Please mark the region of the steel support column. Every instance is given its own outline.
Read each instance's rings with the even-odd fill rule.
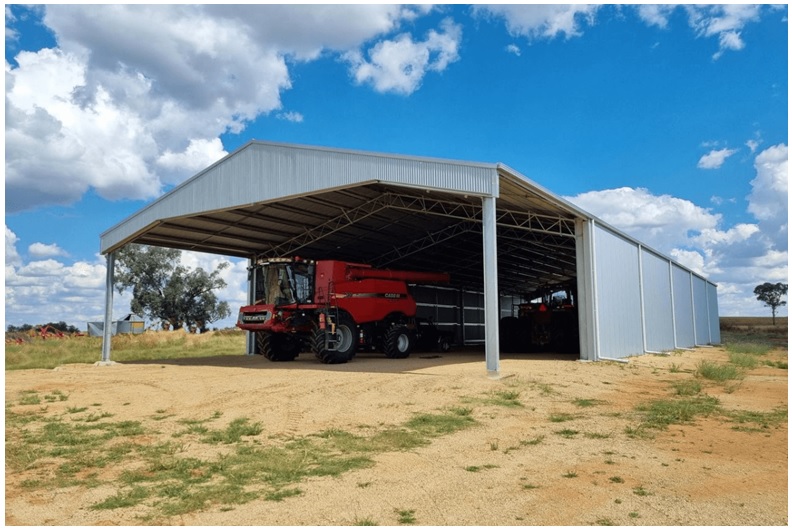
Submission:
[[[257,281],[256,277],[257,273],[257,269],[255,267],[256,262],[255,258],[250,258],[248,261],[248,291],[247,304],[251,305],[255,303],[255,289]],[[249,331],[245,331],[246,341],[246,355],[255,355],[255,332],[247,330]]]
[[[597,310],[595,264],[593,249],[593,229],[592,222],[579,218],[576,223],[577,307],[579,326],[580,360],[597,361],[599,357],[597,323],[596,316]]]
[[[102,349],[102,363],[110,363],[112,329],[112,317],[113,295],[115,252],[107,253],[106,260],[106,286],[105,309]]]
[[[490,377],[499,377],[499,334],[500,300],[498,288],[497,245],[497,232],[496,197],[482,197],[483,265],[484,283],[485,327],[485,351],[487,372]]]

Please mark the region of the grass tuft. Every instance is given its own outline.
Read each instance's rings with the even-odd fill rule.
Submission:
[[[729,352],[729,362],[734,365],[741,368],[748,369],[754,369],[759,365],[759,361],[756,355],[748,353],[734,352]]]
[[[708,361],[701,361],[697,366],[696,375],[702,378],[719,382],[723,382],[729,380],[741,379],[743,376],[740,370],[735,365],[722,365]]]
[[[407,509],[394,509],[397,515],[397,519],[398,523],[407,525],[416,523],[415,510]]]
[[[635,408],[644,416],[641,428],[663,430],[672,424],[683,424],[692,422],[698,416],[706,416],[718,412],[720,408],[718,399],[706,395],[687,398],[657,400],[647,403],[641,404]]]
[[[592,399],[582,399],[581,398],[573,400],[573,403],[578,407],[584,408],[597,406],[605,404],[606,402],[602,400]]]
[[[548,417],[550,421],[555,423],[566,422],[577,418],[575,415],[567,413],[553,413]]]
[[[694,396],[699,394],[702,390],[702,386],[700,382],[696,380],[682,380],[673,383],[672,386],[678,396]]]
[[[262,431],[262,425],[258,422],[251,424],[248,418],[243,417],[235,419],[223,430],[216,430],[208,431],[206,436],[202,440],[207,443],[212,444],[219,444],[217,443],[228,444],[237,443],[241,441],[243,437],[254,436],[259,435]]]
[[[405,426],[421,435],[432,437],[452,433],[473,425],[477,422],[472,418],[470,409],[464,408],[454,408],[447,413],[433,414],[420,414],[415,416],[406,423]]]
[[[733,342],[725,345],[726,351],[731,354],[765,355],[772,349],[771,345],[765,343],[753,342]]]

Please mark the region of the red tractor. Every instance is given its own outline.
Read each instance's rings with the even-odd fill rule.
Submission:
[[[313,261],[297,257],[260,260],[255,266],[255,304],[240,308],[237,327],[255,333],[255,352],[273,361],[292,361],[302,350],[312,350],[322,363],[345,363],[353,358],[358,350],[381,350],[388,358],[403,358],[409,355],[416,341],[415,330],[416,302],[408,291],[407,283],[445,283],[449,281],[449,274],[375,269],[369,265],[330,260]]]
[[[528,352],[551,351],[565,353],[579,352],[579,334],[578,325],[576,287],[574,282],[542,288],[525,296],[529,302],[517,305],[518,311],[517,316],[502,317],[499,328],[501,349],[505,352]]]

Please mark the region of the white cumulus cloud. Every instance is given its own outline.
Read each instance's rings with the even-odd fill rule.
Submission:
[[[22,260],[16,248],[16,245],[19,240],[15,233],[6,226],[5,229],[5,266],[18,266],[22,264]]]
[[[748,210],[758,220],[760,225],[779,249],[787,250],[788,239],[788,149],[786,144],[779,144],[766,149],[757,155],[754,164],[757,176],[750,182],[752,189],[748,197]]]
[[[490,16],[504,19],[509,33],[514,36],[522,36],[531,40],[542,38],[551,39],[563,34],[567,38],[578,36],[582,34],[581,26],[586,23],[593,25],[596,11],[601,7],[597,5],[567,5],[557,4],[535,5],[507,4],[509,5],[478,5],[474,7],[474,12],[486,16]]]
[[[691,235],[709,229],[715,229],[721,221],[722,216],[696,205],[690,201],[668,195],[657,196],[644,188],[622,187],[624,188],[587,192],[566,199],[599,217],[610,224],[666,254],[677,246],[688,246],[692,244]]]
[[[643,4],[636,7],[639,17],[647,24],[657,26],[664,29],[668,27],[670,17],[675,10],[684,9],[687,15],[689,27],[700,37],[708,38],[713,37],[717,38],[719,47],[713,55],[713,59],[717,60],[728,50],[737,51],[742,50],[746,45],[741,34],[746,25],[760,19],[763,6],[757,5],[734,4],[716,5],[661,5]]]
[[[173,172],[184,169],[195,172],[207,167],[227,154],[223,147],[219,138],[212,139],[192,139],[187,147],[180,153],[175,153],[168,149],[157,159],[156,164],[163,169],[169,171]]]
[[[760,17],[761,6],[757,5],[732,4],[703,6],[686,6],[689,18],[689,23],[699,36],[709,37],[718,36],[719,50],[713,55],[713,59],[719,59],[726,50],[740,50],[746,47],[741,35],[741,30],[750,22],[758,21]]]
[[[380,5],[53,5],[32,9],[57,39],[58,47],[18,53],[6,67],[6,208],[11,214],[45,205],[74,203],[91,189],[104,199],[152,199],[167,186],[175,185],[225,155],[219,137],[226,132],[238,133],[259,116],[271,113],[299,123],[301,114],[281,111],[281,94],[292,87],[288,61],[311,61],[327,53],[343,55],[365,45],[377,51],[368,64],[374,70],[362,77],[377,87],[392,85],[393,90],[416,89],[425,71],[441,71],[457,57],[459,27],[448,21],[441,31],[431,31],[426,41],[414,42],[411,37],[375,42],[431,11],[431,7]],[[410,52],[426,53],[426,60],[407,60],[392,70],[404,43],[416,45]],[[15,21],[7,16],[7,28]]]
[[[737,149],[722,148],[724,149],[714,149],[700,158],[696,166],[701,169],[717,169],[721,167],[728,158],[736,153]]]
[[[32,258],[45,258],[61,256],[67,256],[66,252],[56,244],[46,244],[38,242],[29,245],[28,252]]]
[[[638,14],[641,19],[649,25],[654,25],[665,29],[668,25],[668,20],[671,13],[675,10],[677,6],[673,5],[642,4],[637,7]]]
[[[510,53],[519,57],[521,54],[521,52],[520,48],[516,45],[514,44],[510,44],[506,46],[506,50],[509,54]]]
[[[378,43],[367,52],[368,59],[359,51],[350,52],[345,56],[350,65],[353,76],[357,83],[369,83],[379,92],[391,92],[408,95],[417,90],[428,71],[441,72],[451,64],[459,59],[458,50],[461,38],[461,27],[447,18],[442,24],[442,32],[430,30],[425,40],[415,42],[410,34],[402,34],[392,40],[385,40]]]
[[[302,123],[304,120],[304,116],[298,112],[291,111],[289,112],[277,113],[277,118],[283,120],[295,123]]]

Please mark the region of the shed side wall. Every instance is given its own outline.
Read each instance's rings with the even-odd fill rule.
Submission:
[[[650,351],[666,351],[675,349],[674,335],[673,310],[671,290],[671,280],[669,274],[669,261],[645,249],[642,249],[642,273],[644,301],[643,299],[646,337],[646,349]]]
[[[675,264],[672,264],[672,272],[674,303],[674,310],[676,330],[676,347],[690,348],[695,346],[694,320],[692,301],[691,275],[690,272],[683,269]]]
[[[710,332],[710,324],[709,320],[707,284],[705,280],[693,274],[692,281],[694,300],[695,330],[695,341],[697,345],[706,345],[711,343]]]
[[[644,353],[641,314],[641,305],[638,245],[598,225],[595,228],[595,245],[594,254],[597,288],[596,310],[598,314],[599,342],[599,356],[603,358],[621,358]]]
[[[710,335],[712,344],[721,344],[720,330],[719,313],[717,295],[717,286],[708,282],[707,288],[709,319]]]

